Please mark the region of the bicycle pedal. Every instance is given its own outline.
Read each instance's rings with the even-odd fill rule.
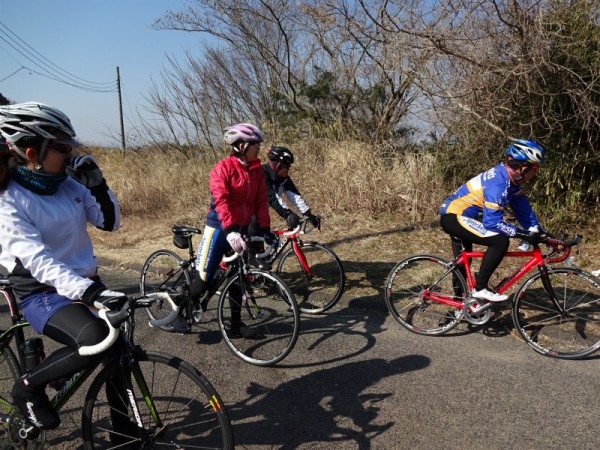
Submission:
[[[202,320],[203,312],[202,308],[197,308],[199,309],[194,308],[192,314],[192,318],[195,324],[200,324]]]

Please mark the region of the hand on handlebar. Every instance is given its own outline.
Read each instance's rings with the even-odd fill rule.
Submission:
[[[111,311],[118,311],[122,309],[128,299],[126,295],[120,292],[108,290],[103,290],[99,295],[94,301],[93,306],[99,309],[107,309]]]
[[[95,281],[82,293],[81,301],[88,306],[94,307],[98,309],[103,309],[116,310],[121,309],[127,300],[127,297],[124,293],[115,291],[108,290],[104,284],[99,281]]]
[[[319,216],[314,215],[309,209],[304,215],[310,222],[311,223],[313,227],[318,228],[320,231],[321,227],[321,217]]]
[[[232,249],[237,253],[243,253],[247,248],[246,243],[240,233],[236,232],[231,232],[227,234],[226,238]]]
[[[518,228],[515,237],[525,241],[533,245],[536,245],[540,243],[544,242],[547,237],[545,234],[539,232],[527,231]]]
[[[292,212],[290,212],[286,218],[288,229],[292,230],[294,229],[300,225],[300,217],[296,214]]]

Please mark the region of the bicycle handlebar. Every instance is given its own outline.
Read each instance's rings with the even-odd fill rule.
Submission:
[[[550,256],[556,252],[563,251],[562,255],[554,258],[546,258],[546,262],[551,264],[560,262],[564,261],[569,257],[572,247],[581,243],[582,239],[581,235],[576,234],[572,239],[566,241],[557,239],[552,237],[547,237],[543,242],[553,248],[553,252],[548,256]]]
[[[99,317],[104,320],[108,327],[109,332],[105,339],[98,344],[87,346],[83,346],[78,349],[78,353],[82,356],[88,356],[98,354],[103,352],[112,346],[119,336],[119,326],[130,316],[132,308],[141,307],[145,307],[159,300],[166,300],[171,307],[172,311],[164,318],[151,320],[148,324],[153,327],[159,327],[171,323],[177,316],[179,312],[179,308],[167,293],[162,292],[148,294],[140,298],[133,299],[129,298],[120,310],[114,311],[105,308],[98,311]]]

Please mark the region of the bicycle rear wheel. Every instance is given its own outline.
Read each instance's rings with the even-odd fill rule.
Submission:
[[[310,273],[306,270],[292,247],[280,259],[276,272],[288,286],[294,295],[300,309],[304,313],[316,314],[326,311],[335,305],[343,293],[345,281],[345,273],[341,262],[335,253],[328,246],[315,242],[302,242],[300,246],[307,263]]]
[[[597,280],[590,274],[574,268],[548,268],[548,276],[552,290],[564,312],[560,312],[552,301],[544,285],[541,273],[536,274],[524,282],[516,294],[512,315],[513,321],[520,334],[535,351],[544,355],[564,359],[578,359],[589,355],[600,349],[600,287]]]
[[[106,366],[93,381],[85,400],[82,422],[85,449],[100,448],[202,448],[233,449],[234,445],[232,429],[226,410],[220,397],[214,388],[198,370],[179,358],[161,353],[140,351],[135,354],[135,363],[139,364],[144,383],[132,376],[133,392],[127,392],[119,381],[119,367],[115,365]],[[132,411],[130,397],[135,399],[139,410],[137,417]],[[139,421],[143,426],[142,434],[136,425]],[[152,409],[146,403],[151,401]]]
[[[143,295],[156,292],[166,292],[171,295],[178,304],[182,305],[189,301],[191,277],[187,269],[183,268],[184,262],[174,251],[163,249],[151,254],[145,262],[141,272],[140,283],[140,293]],[[158,300],[149,307],[145,309],[148,315],[151,320],[164,318],[171,312],[171,308],[169,304],[162,300]],[[166,331],[172,331],[172,325],[160,326],[160,328]]]
[[[240,296],[238,275],[236,274],[227,281],[219,299],[218,314],[219,325],[226,344],[233,353],[241,359],[254,365],[265,366],[272,365],[280,361],[288,355],[295,345],[299,331],[299,310],[293,295],[281,279],[274,274],[257,269],[249,269],[246,274],[244,296],[248,302],[240,304]],[[231,333],[232,323],[232,305],[241,308],[241,321],[247,326],[253,329],[254,336],[246,338],[236,336]]]
[[[0,350],[0,413],[3,415],[11,415],[14,407],[11,393],[14,384],[21,374],[21,369],[16,357],[10,347],[6,346]],[[10,445],[18,436],[13,435],[11,441],[11,425],[4,420],[0,420],[0,443],[4,449],[6,444]]]
[[[385,300],[390,314],[403,326],[409,330],[418,334],[429,335],[441,335],[451,330],[458,325],[463,316],[462,309],[463,295],[468,292],[464,277],[454,268],[452,263],[435,256],[425,255],[416,255],[403,260],[392,269],[387,279],[385,293]],[[460,307],[447,304],[443,301],[461,302]]]

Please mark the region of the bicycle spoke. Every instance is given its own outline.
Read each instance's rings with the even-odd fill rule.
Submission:
[[[311,313],[318,313],[326,311],[335,305],[343,293],[345,281],[345,273],[340,260],[330,248],[322,244],[314,242],[304,242],[299,247],[300,255],[296,254],[293,248],[289,249],[281,258],[277,268],[277,273],[289,287],[294,295],[302,312]]]
[[[230,448],[232,441],[231,429],[220,399],[210,384],[193,368],[177,358],[155,353],[142,353],[137,356],[141,372],[146,380],[145,384],[138,385],[137,377],[133,377],[133,391],[126,396],[122,385],[119,403],[125,398],[126,404],[112,406],[107,383],[115,377],[118,369],[108,367],[102,371],[91,387],[89,396],[86,400],[85,413],[90,420],[84,423],[84,437],[94,442],[94,446],[118,448],[132,443],[150,447],[195,448]],[[134,416],[130,402],[130,395],[137,400],[138,416]],[[157,414],[152,413],[146,402],[146,395],[150,400]],[[143,434],[139,435],[138,418],[143,425]],[[155,422],[154,416],[160,418],[160,424]],[[110,414],[116,409],[120,414]],[[127,421],[121,420],[124,414]]]
[[[452,272],[450,263],[433,256],[425,255],[419,255],[407,259],[396,265],[390,273],[386,284],[385,297],[386,303],[391,314],[399,323],[411,331],[421,334],[437,335],[445,333],[455,327],[462,317],[462,306],[452,306],[446,302],[456,301],[457,305],[462,305],[463,297],[457,295],[455,291],[466,292],[466,287],[463,279]]]
[[[241,303],[242,294],[239,287],[237,276],[231,279],[224,288],[220,297],[218,310],[220,327],[226,344],[235,355],[250,363],[258,365],[271,365],[283,359],[293,348],[297,339],[299,326],[299,312],[293,296],[283,282],[274,274],[257,270],[250,270],[247,274],[248,288],[245,293],[246,304]],[[246,334],[242,335],[242,327]]]
[[[572,359],[584,357],[596,351],[600,346],[600,290],[586,274],[574,269],[566,268],[557,268],[549,271],[548,275],[552,290],[562,310],[558,310],[542,284],[542,274],[536,274],[524,283],[517,294],[517,300],[513,309],[513,319],[519,332],[530,346],[540,353],[560,358]]]

